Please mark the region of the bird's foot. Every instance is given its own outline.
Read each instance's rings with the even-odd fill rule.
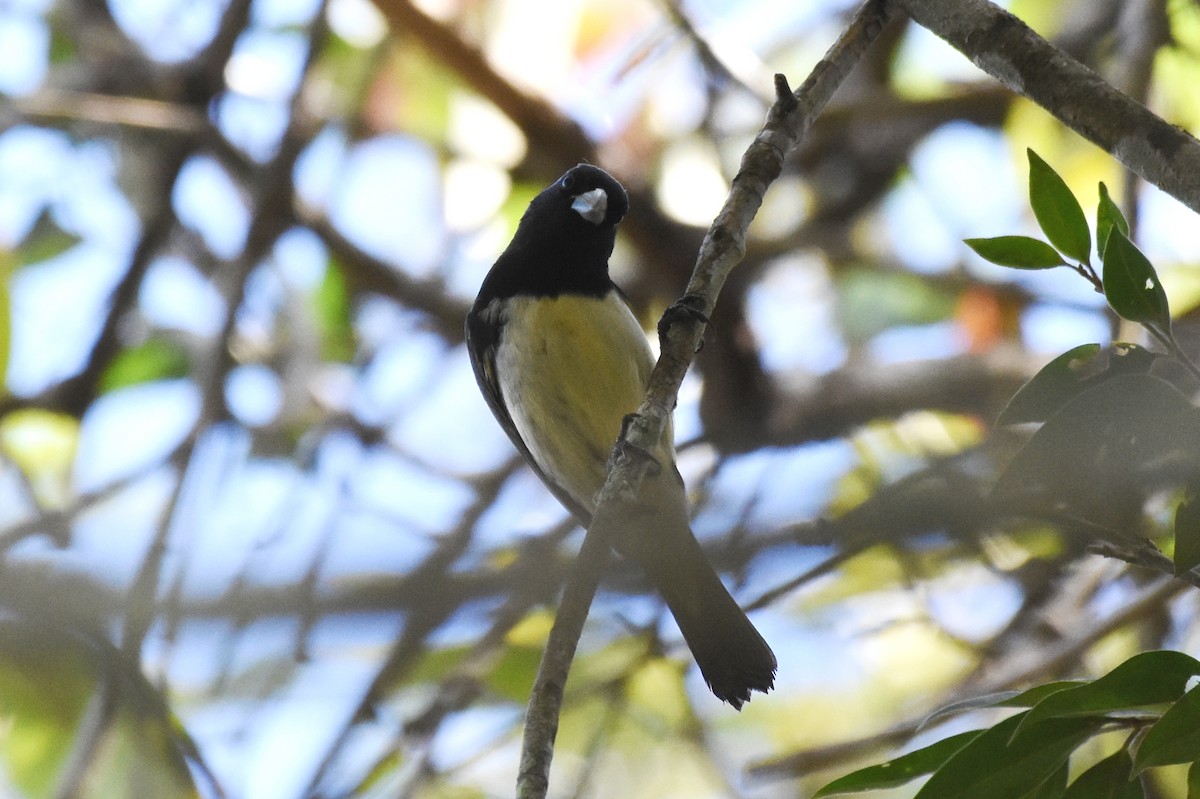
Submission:
[[[658,324],[657,331],[661,342],[665,342],[666,335],[671,325],[684,320],[699,321],[706,325],[710,323],[710,319],[704,311],[706,304],[706,300],[702,295],[690,292],[685,294],[665,311]]]

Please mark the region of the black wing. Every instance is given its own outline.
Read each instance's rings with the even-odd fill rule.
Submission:
[[[536,462],[516,427],[506,407],[496,369],[496,354],[502,333],[502,321],[490,318],[489,305],[482,308],[476,306],[466,316],[465,331],[468,353],[479,388],[493,414],[524,459],[563,506],[568,509],[586,528],[590,523],[591,515],[567,491],[548,476]]]

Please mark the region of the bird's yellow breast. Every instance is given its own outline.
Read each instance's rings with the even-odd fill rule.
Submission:
[[[636,410],[645,393],[654,360],[643,330],[620,297],[613,291],[601,299],[567,295],[551,298],[511,298],[496,358],[503,398],[514,424],[539,467],[591,513],[596,496],[605,479],[607,459],[620,430],[623,416]],[[663,441],[671,441],[670,429],[666,430]]]

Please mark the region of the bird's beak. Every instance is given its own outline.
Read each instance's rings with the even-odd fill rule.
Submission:
[[[607,211],[607,194],[603,189],[597,188],[578,195],[574,197],[571,207],[585,219],[598,227],[605,219]]]

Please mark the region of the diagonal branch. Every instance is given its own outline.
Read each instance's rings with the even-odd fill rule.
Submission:
[[[627,453],[652,451],[673,409],[679,387],[701,341],[707,317],[728,274],[744,256],[746,233],[767,189],[782,170],[784,158],[806,131],[882,29],[890,14],[884,0],[866,0],[846,30],[794,94],[781,74],[776,76],[776,99],[764,126],[746,152],[725,204],[703,241],[684,304],[694,312],[675,314],[681,321],[661,324],[662,353],[654,370],[647,395],[615,448],[607,479],[575,569],[569,579],[534,684],[529,703],[517,787],[519,799],[539,799],[547,793],[553,748],[567,675],[600,576],[609,558],[609,541],[650,465],[645,458],[633,458]]]
[[[891,4],[963,53],[979,67],[1008,87],[1040,105],[1073,130],[1114,156],[1132,171],[1200,214],[1200,199],[1200,142],[1186,131],[1168,123],[1102,79],[1099,75],[1049,43],[1016,17],[986,0],[892,0]]]

